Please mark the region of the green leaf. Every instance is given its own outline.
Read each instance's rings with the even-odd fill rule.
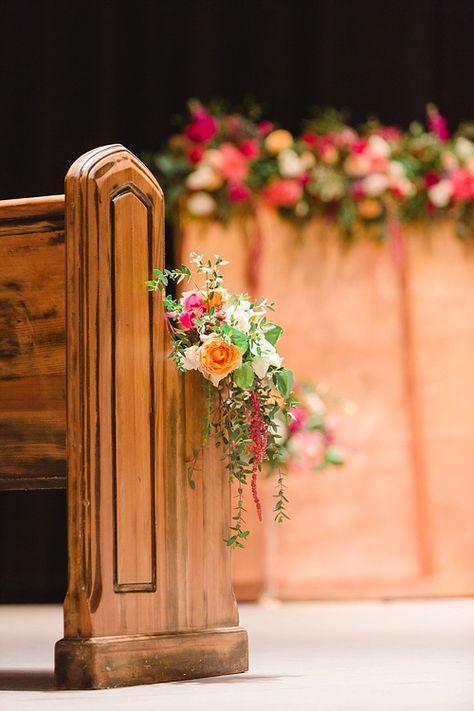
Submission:
[[[248,348],[248,338],[246,334],[242,331],[238,329],[232,328],[230,334],[230,336],[232,343],[242,350],[245,354]]]
[[[275,373],[277,387],[283,398],[287,398],[291,393],[293,389],[294,383],[294,377],[292,371],[288,369],[281,369]]]
[[[331,446],[326,449],[324,458],[327,463],[339,466],[345,464],[345,458],[343,450],[335,446]]]
[[[235,384],[242,389],[245,390],[249,389],[252,385],[254,380],[254,373],[251,367],[247,362],[238,369],[233,373],[233,379]]]
[[[267,341],[273,345],[275,345],[279,339],[281,335],[283,330],[280,326],[274,325],[269,330],[265,331],[265,337]]]

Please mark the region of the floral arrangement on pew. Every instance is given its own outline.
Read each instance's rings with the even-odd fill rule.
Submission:
[[[351,235],[357,226],[375,226],[382,237],[394,214],[402,221],[417,220],[450,214],[456,220],[459,236],[466,236],[474,230],[474,143],[466,134],[470,128],[460,129],[450,137],[446,122],[433,105],[427,108],[428,130],[414,122],[408,131],[370,121],[358,130],[348,125],[343,113],[331,110],[306,123],[305,130],[297,137],[269,121],[258,121],[255,107],[249,115],[225,112],[218,104],[207,108],[196,101],[190,101],[190,118],[180,133],[172,136],[163,151],[145,158],[158,177],[165,190],[172,219],[179,215],[194,219],[214,219],[224,222],[237,215],[253,215],[258,204],[265,204],[299,225],[319,214],[338,222],[345,235]]]
[[[273,306],[264,300],[254,304],[247,295],[229,293],[222,285],[223,279],[219,269],[227,263],[216,255],[214,261],[204,261],[200,255],[191,253],[191,262],[197,275],[202,275],[204,283],[199,287],[190,268],[186,265],[174,270],[154,270],[154,278],[147,283],[148,290],[165,292],[164,305],[172,337],[171,356],[180,372],[196,370],[204,376],[208,395],[208,410],[203,429],[204,446],[212,435],[222,449],[230,479],[237,484],[237,501],[229,538],[224,542],[232,548],[242,548],[250,531],[244,529],[243,486],[250,484],[258,515],[261,520],[261,506],[257,489],[257,478],[264,462],[268,462],[278,472],[274,512],[276,521],[281,522],[288,517],[285,508],[287,501],[281,468],[282,448],[278,434],[279,422],[290,424],[293,420],[291,410],[296,403],[293,393],[293,373],[283,366],[283,360],[275,348],[283,330],[267,317]],[[192,283],[193,288],[177,299],[165,293],[170,281]],[[200,450],[194,450],[194,460],[188,470],[190,488],[195,488],[193,473]]]
[[[337,442],[335,434],[335,421],[329,410],[330,398],[327,389],[322,386],[317,386],[309,381],[302,381],[295,390],[295,397],[298,403],[292,411],[293,418],[289,423],[281,422],[279,433],[281,449],[279,466],[283,466],[287,472],[300,471],[308,471],[319,472],[331,466],[340,466],[346,463],[346,454],[343,447]],[[350,413],[355,413],[356,409],[354,404],[338,398],[336,404],[338,408]]]

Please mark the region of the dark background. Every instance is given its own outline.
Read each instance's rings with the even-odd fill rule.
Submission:
[[[136,153],[161,146],[172,128],[171,116],[185,113],[187,98],[225,98],[237,104],[247,95],[264,105],[267,116],[296,131],[313,106],[351,107],[355,122],[375,113],[385,122],[407,126],[412,119],[423,120],[427,101],[435,101],[453,129],[462,121],[474,118],[472,83],[474,64],[474,0],[179,0],[155,0],[78,2],[74,0],[0,0],[0,102],[0,199],[63,192],[63,178],[70,164],[82,153],[101,144],[120,142]],[[0,494],[0,601],[48,601],[61,599],[65,585],[65,492],[15,493]]]

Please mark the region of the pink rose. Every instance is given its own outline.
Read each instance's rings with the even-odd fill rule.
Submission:
[[[288,430],[291,435],[301,429],[307,420],[308,418],[308,414],[304,408],[297,406],[291,410],[291,413],[294,418],[288,426]]]
[[[431,171],[425,174],[424,179],[425,184],[427,187],[431,187],[436,184],[440,182],[441,178],[438,174]]]
[[[248,172],[248,162],[244,155],[233,145],[229,143],[225,143],[220,147],[221,161],[219,168],[221,175],[231,183],[241,183],[246,179]]]
[[[368,141],[365,139],[358,139],[352,143],[350,149],[352,154],[359,154],[357,155],[364,153],[367,149],[368,145]]]
[[[306,131],[302,134],[301,138],[302,142],[309,146],[314,147],[318,144],[320,139],[318,137],[314,132],[310,131]]]
[[[245,185],[241,184],[229,184],[229,200],[232,202],[241,202],[247,200],[250,196],[250,190]]]
[[[366,197],[366,191],[365,193],[363,182],[360,180],[356,180],[351,188],[351,192],[352,196],[355,200],[360,200]]]
[[[378,135],[386,141],[389,142],[397,142],[401,140],[403,135],[402,131],[398,128],[394,126],[382,126],[374,131],[374,135]]]
[[[449,177],[453,190],[452,197],[454,201],[468,200],[474,197],[474,181],[472,177],[466,169],[461,168],[452,172]]]
[[[258,129],[261,135],[265,136],[270,133],[273,129],[274,128],[274,124],[270,121],[266,120],[263,121],[262,120],[258,126]]]
[[[183,311],[178,320],[185,329],[190,329],[194,327],[194,324],[197,319],[201,318],[206,310],[205,304],[200,295],[195,292],[192,292],[183,298]]]
[[[325,447],[325,441],[324,434],[319,431],[300,430],[291,437],[291,449],[290,462],[292,467],[302,470],[313,469],[322,463]]]
[[[252,159],[256,158],[259,154],[260,150],[258,142],[254,139],[245,139],[240,146],[240,150],[243,155],[247,158]]]
[[[193,163],[198,163],[201,161],[204,154],[204,150],[202,146],[198,145],[196,145],[189,151],[188,156],[189,160]]]
[[[303,192],[303,187],[298,181],[290,179],[274,179],[262,192],[264,197],[268,204],[272,205],[274,207],[292,207],[302,198]]]
[[[198,144],[207,142],[215,136],[218,131],[218,124],[215,118],[210,115],[203,107],[198,107],[193,111],[192,116],[193,120],[191,124],[187,126],[185,132],[187,137],[194,143]]]
[[[428,107],[428,121],[431,132],[435,134],[439,139],[441,141],[447,141],[449,138],[449,132],[446,120],[438,111],[436,107],[432,105]]]

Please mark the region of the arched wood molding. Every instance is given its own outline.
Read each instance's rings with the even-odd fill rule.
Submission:
[[[148,294],[144,285],[153,267],[164,265],[163,195],[158,184],[142,163],[121,145],[111,145],[89,152],[73,164],[66,178],[66,329],[69,580],[65,605],[65,638],[56,644],[56,680],[60,688],[101,688],[242,672],[248,668],[247,634],[240,626],[231,582],[230,553],[223,542],[230,519],[230,490],[220,457],[210,446],[204,453],[195,493],[187,487],[186,468],[194,446],[199,443],[204,400],[199,380],[195,375],[180,376],[166,358],[167,344],[164,315],[156,295]]]

